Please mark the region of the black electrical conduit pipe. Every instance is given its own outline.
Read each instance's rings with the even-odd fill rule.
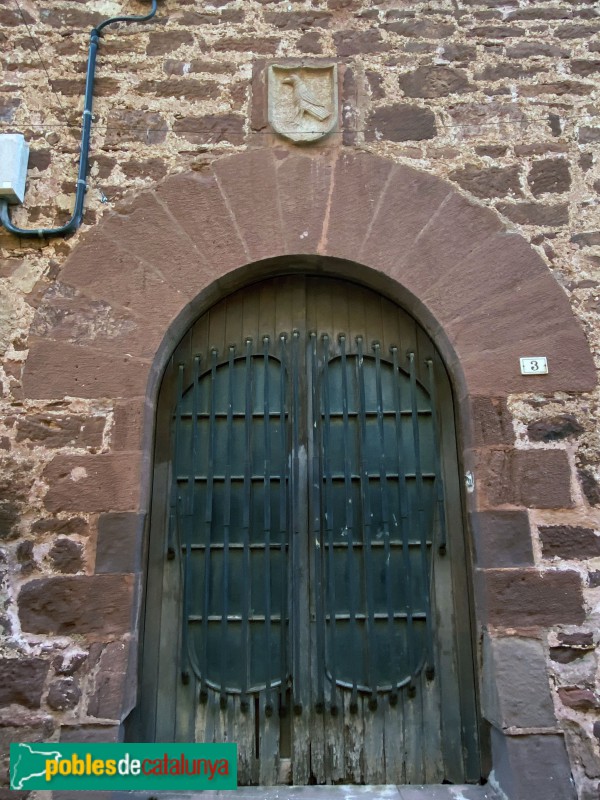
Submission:
[[[96,66],[96,56],[101,32],[106,26],[119,22],[144,22],[151,19],[156,13],[158,0],[152,0],[152,10],[145,16],[125,16],[115,17],[104,21],[91,31],[87,68],[84,108],[83,114],[78,177],[76,186],[75,205],[73,215],[69,222],[58,228],[24,229],[15,226],[11,223],[7,200],[0,199],[0,224],[10,232],[21,237],[38,238],[61,236],[67,235],[76,231],[82,223],[85,195],[87,188],[86,178],[87,178],[92,115],[93,95]]]

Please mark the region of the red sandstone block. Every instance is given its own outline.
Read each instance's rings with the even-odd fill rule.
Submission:
[[[535,626],[549,627],[560,624],[581,624],[585,618],[580,575],[575,571],[550,570],[542,573],[534,569],[498,569],[496,570],[478,570],[477,581],[480,596],[483,601],[485,610],[485,623],[506,628],[523,628]]]
[[[138,510],[141,475],[142,454],[138,452],[129,452],[84,456],[58,456],[48,465],[43,474],[44,479],[50,487],[45,499],[45,505],[51,511],[80,511],[87,512],[118,511],[133,511]]]

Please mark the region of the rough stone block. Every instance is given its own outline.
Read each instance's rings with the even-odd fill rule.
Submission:
[[[95,576],[70,576],[46,578],[31,581],[23,586],[18,598],[19,616],[23,631],[38,634],[74,635],[78,634],[85,635],[94,640],[106,640],[130,631],[132,621],[133,577],[124,575],[99,575]]]
[[[578,526],[560,525],[553,526],[541,526],[539,530],[543,555],[546,558],[556,557],[566,559],[584,559],[600,557],[600,536],[592,529]]]
[[[49,663],[43,659],[35,658],[1,658],[0,663],[0,705],[18,704],[30,708],[39,708],[46,678],[49,668]]]
[[[399,142],[404,141],[420,141],[434,138],[437,134],[435,115],[431,110],[422,108],[418,106],[405,103],[396,104],[376,109],[370,116],[368,122],[366,136],[369,141],[375,141],[380,137],[387,140]]]
[[[51,511],[80,511],[93,512],[116,511],[136,511],[139,505],[141,452],[92,455],[88,456],[57,456],[48,466],[42,475],[50,487],[45,499],[45,505]]]
[[[112,725],[95,725],[62,725],[60,731],[60,741],[64,743],[109,743],[118,742],[120,737],[119,727]]]
[[[571,185],[571,177],[568,162],[564,159],[546,159],[533,162],[528,177],[528,182],[533,195],[537,197],[545,193],[562,193],[568,191]]]
[[[530,450],[490,449],[477,450],[477,469],[475,477],[480,491],[477,501],[488,508],[507,504],[535,508],[569,508],[573,506],[570,488],[571,473],[567,453],[562,450]]]
[[[473,538],[475,547],[476,563],[478,567],[489,568],[515,567],[530,566],[534,564],[530,524],[526,511],[508,511],[489,511],[477,512],[472,515]]]
[[[96,573],[124,573],[140,571],[141,563],[141,543],[146,515],[130,513],[110,513],[100,515],[98,522],[98,533],[96,551]]]
[[[453,67],[439,66],[425,66],[399,76],[399,84],[405,95],[409,97],[432,99],[446,96],[450,94],[467,92],[471,88],[465,71]]]
[[[477,570],[477,581],[483,606],[482,610],[488,624],[506,628],[548,627],[560,624],[581,624],[585,618],[581,582],[581,577],[578,572],[567,570],[550,570],[543,573],[533,569],[503,569],[499,570]]]
[[[144,393],[150,366],[147,362],[133,358],[124,352],[114,352],[100,352],[96,349],[74,345],[69,343],[35,338],[31,343],[30,353],[23,374],[23,390],[26,397],[38,399],[61,399],[67,396],[88,398],[137,396]]]
[[[561,735],[537,735],[507,736],[492,727],[492,753],[495,777],[500,787],[510,800],[575,800],[576,795],[564,741]]]
[[[539,641],[514,637],[496,638],[485,634],[483,644],[482,709],[484,717],[496,727],[500,729],[511,727],[554,727],[556,723],[543,647]]]
[[[508,409],[506,398],[496,398],[485,396],[471,396],[471,411],[474,433],[474,443],[475,447],[498,444],[513,444],[515,440],[515,434],[510,413]]]

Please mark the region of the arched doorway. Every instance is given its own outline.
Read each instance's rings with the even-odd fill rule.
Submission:
[[[226,297],[198,319],[177,346],[164,376],[159,396],[143,645],[138,737],[153,740],[238,741],[240,784],[315,783],[428,783],[477,781],[481,775],[469,596],[451,387],[445,368],[431,339],[410,315],[374,291],[337,279],[295,274],[262,281]]]

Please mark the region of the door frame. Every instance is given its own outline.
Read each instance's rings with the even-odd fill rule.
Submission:
[[[444,444],[440,443],[440,451],[446,453],[441,466],[447,488],[446,495],[456,499],[456,506],[448,509],[447,517],[452,517],[452,524],[459,526],[463,536],[455,536],[455,546],[462,547],[462,552],[454,555],[463,562],[466,581],[466,591],[462,594],[455,586],[452,596],[453,607],[458,611],[454,640],[469,639],[472,658],[472,678],[467,674],[470,670],[458,670],[461,697],[473,693],[475,700],[476,735],[477,743],[473,746],[479,752],[483,775],[488,767],[490,746],[479,713],[479,678],[477,668],[477,637],[471,565],[471,550],[468,534],[464,486],[460,478],[462,467],[460,457],[458,404],[454,396],[451,373],[444,367],[447,378],[441,381],[442,395],[438,397],[438,407],[451,407],[453,411],[452,425],[443,426],[442,433]],[[269,278],[288,275],[321,278],[333,278],[365,289],[391,301],[402,310],[402,305],[377,289],[341,274],[336,264],[320,264],[320,270],[306,263],[315,259],[298,259],[291,263],[279,259],[268,265],[260,264],[250,280],[244,281],[232,291],[228,291],[215,301],[205,304],[197,319],[223,300],[240,290],[244,290]],[[155,418],[171,413],[166,409],[173,405],[173,384],[167,392],[159,392]],[[156,556],[158,551],[172,544],[147,536],[145,562]],[[155,436],[162,434],[163,441],[155,440],[155,453],[171,451],[164,437],[169,433],[169,425],[158,426],[157,421],[154,426]],[[144,738],[135,709],[128,722],[128,737],[136,741]],[[159,500],[159,512],[152,511],[148,519],[156,519],[155,514],[166,519],[168,513],[169,491],[166,487]],[[158,478],[166,485],[168,478],[164,463],[160,462],[154,467]],[[140,616],[142,620],[146,619],[146,600],[148,593],[146,587]],[[178,682],[178,692],[184,699],[190,693]],[[166,635],[170,643],[177,642],[177,635],[172,631]],[[470,648],[457,648],[457,660],[461,663],[462,653]],[[176,603],[178,617],[182,612],[181,596]],[[430,337],[431,343],[436,348],[442,365],[443,360],[435,341]],[[454,460],[459,469],[448,469],[448,463]],[[422,327],[421,323],[410,312],[406,312]],[[150,572],[146,565],[145,572],[147,582]],[[142,683],[141,692],[149,690]],[[440,641],[436,639],[435,647],[441,646]],[[153,545],[155,551],[153,556],[150,549]],[[156,630],[156,643],[160,639]],[[140,655],[140,665],[144,657]],[[191,718],[187,724],[193,724]],[[145,638],[142,631],[140,638]]]

